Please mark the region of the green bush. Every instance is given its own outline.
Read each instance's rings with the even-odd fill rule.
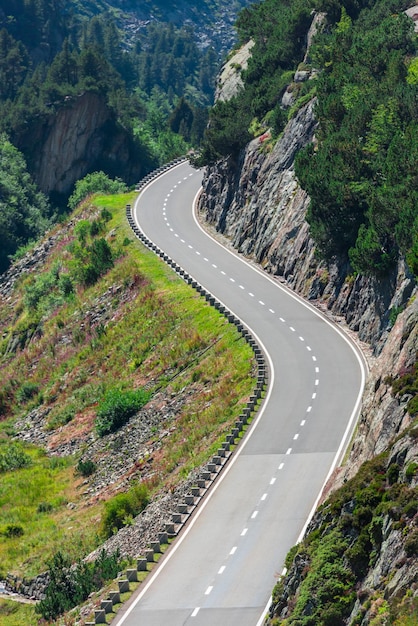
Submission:
[[[418,467],[418,463],[414,462],[412,462],[408,464],[408,465],[405,472],[405,475],[408,480],[410,480],[414,477],[417,472]]]
[[[71,248],[75,258],[72,264],[74,277],[76,281],[86,286],[92,285],[96,283],[100,276],[107,272],[114,264],[112,250],[107,242],[103,237],[92,241],[91,245],[85,246],[81,240],[79,244],[74,244]]]
[[[103,193],[108,194],[123,193],[127,191],[127,187],[125,183],[119,179],[112,180],[103,171],[98,171],[87,175],[76,183],[74,190],[68,201],[68,206],[71,210],[75,209],[78,204],[88,196],[94,193]]]
[[[20,537],[24,534],[24,530],[22,526],[17,524],[8,524],[1,533],[7,538],[11,538]]]
[[[131,523],[133,518],[139,514],[147,505],[149,501],[149,495],[147,487],[142,483],[135,486],[126,493],[120,493],[105,503],[105,509],[102,520],[102,527],[104,535],[107,538],[116,533],[121,528]]]
[[[76,472],[85,477],[91,476],[96,470],[96,465],[93,461],[89,460],[84,461],[80,459],[76,467]]]
[[[36,383],[26,382],[21,387],[16,394],[16,398],[19,403],[25,403],[29,400],[33,398],[39,391],[39,387]]]
[[[138,411],[147,403],[152,394],[144,390],[128,391],[123,391],[120,389],[111,389],[106,393],[97,410],[96,426],[96,430],[100,437],[117,430],[122,426]]]
[[[400,467],[397,463],[393,463],[388,467],[387,474],[387,478],[390,485],[391,485],[397,482],[399,475],[400,471]]]
[[[416,529],[411,531],[405,541],[405,551],[408,557],[418,556],[418,530]]]
[[[46,620],[50,621],[54,620],[62,614],[87,599],[90,593],[101,588],[105,582],[116,577],[120,567],[120,555],[118,551],[112,554],[107,554],[104,548],[96,561],[92,563],[79,562],[73,567],[70,558],[60,552],[55,553],[48,565],[49,569],[50,581],[46,591],[45,598],[38,603],[35,610]]]
[[[44,513],[52,511],[53,507],[53,506],[51,503],[47,502],[40,502],[37,508],[37,512],[40,513]]]
[[[23,449],[20,445],[15,443],[12,443],[5,446],[5,450],[0,450],[0,473],[3,472],[16,470],[24,467],[28,467],[32,462],[30,457]]]

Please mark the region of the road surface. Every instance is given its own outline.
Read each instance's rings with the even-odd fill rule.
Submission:
[[[134,209],[134,218],[145,234],[246,324],[266,351],[270,369],[270,383],[266,400],[238,453],[230,460],[205,500],[168,553],[131,602],[118,613],[114,624],[157,626],[254,626],[260,622],[289,548],[296,543],[316,503],[324,483],[343,452],[358,413],[365,375],[361,357],[343,334],[320,314],[276,281],[222,246],[200,229],[192,209],[193,201],[200,187],[202,175],[186,162],[159,177],[140,194]]]

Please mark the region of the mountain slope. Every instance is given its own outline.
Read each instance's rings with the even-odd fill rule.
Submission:
[[[337,63],[363,35],[348,28],[351,43],[335,48],[325,67],[312,65],[311,55],[324,55],[324,48],[303,49],[303,62],[286,76],[277,60],[275,76],[283,77],[283,85],[276,92],[276,106],[282,110],[278,119],[272,111],[270,102],[259,100],[258,118],[247,127],[249,115],[237,115],[250,93],[264,93],[265,82],[272,71],[266,72],[257,83],[250,68],[262,70],[270,45],[265,41],[265,57],[261,57],[257,42],[251,50],[257,57],[241,75],[245,88],[230,104],[215,106],[204,155],[209,162],[200,203],[201,214],[241,252],[312,301],[336,323],[343,324],[367,354],[371,370],[360,419],[344,465],[336,471],[323,493],[323,504],[313,518],[303,542],[289,554],[286,564],[288,571],[274,591],[269,623],[287,625],[415,624],[417,620],[416,591],[417,576],[416,511],[418,452],[416,443],[418,320],[416,273],[413,256],[417,207],[406,199],[416,194],[416,186],[408,168],[398,159],[402,184],[387,176],[384,183],[388,204],[397,189],[397,217],[411,208],[409,253],[398,249],[386,271],[353,271],[346,253],[324,258],[312,229],[310,208],[312,200],[301,184],[310,173],[318,210],[330,179],[342,179],[355,163],[343,152],[344,141],[326,153],[327,123],[355,128],[348,99],[354,78]],[[407,73],[414,65],[417,53],[405,53],[404,46],[415,45],[412,22],[398,12],[413,3],[327,2],[329,16],[317,15],[313,25],[325,24],[324,33],[314,46],[328,46],[335,28],[344,30],[344,8],[357,28],[374,20],[376,29],[381,28],[382,11],[391,10],[390,25],[408,29],[408,39],[396,44],[396,37],[381,45],[384,57],[378,65],[379,50],[374,59],[381,70],[392,54],[401,75],[389,87],[399,94],[406,88],[416,99],[416,87],[408,88]],[[363,177],[340,194],[334,208],[341,218],[356,221],[350,206],[350,192],[360,193],[367,180]],[[417,128],[416,111],[403,119],[406,141],[410,128]],[[374,220],[382,219],[379,232],[383,235],[387,215],[374,204]],[[363,245],[363,262],[370,252],[369,269],[378,256],[378,250]],[[266,2],[262,11],[278,9],[280,2]],[[256,38],[260,34],[249,21],[247,34]],[[324,149],[324,160],[315,157]],[[339,81],[345,85],[346,91],[338,89]],[[367,15],[358,12],[368,6]],[[302,150],[304,157],[294,164]],[[338,166],[332,159],[339,154]]]

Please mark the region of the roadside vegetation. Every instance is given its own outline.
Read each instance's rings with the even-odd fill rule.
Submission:
[[[404,554],[395,565],[395,570],[387,573],[387,585],[397,569],[409,564],[414,568],[418,554],[418,533],[415,522],[418,506],[418,490],[416,483],[418,466],[414,461],[403,465],[402,460],[407,449],[417,438],[418,432],[416,422],[404,436],[404,451],[391,461],[389,452],[382,453],[362,466],[356,476],[328,498],[318,510],[303,541],[289,552],[286,562],[288,576],[277,583],[273,593],[273,602],[276,606],[275,616],[269,624],[284,626],[296,625],[301,626],[343,626],[347,621],[356,602],[361,603],[357,615],[351,622],[351,626],[363,624],[407,626],[417,623],[418,605],[411,590],[402,597],[387,599],[383,591],[385,581],[381,582],[382,593],[367,590],[367,583],[363,586],[365,577],[382,557],[382,544],[389,541],[389,533],[401,536],[404,543]],[[288,581],[298,579],[297,593],[284,599],[283,592]],[[280,612],[286,604],[288,609],[286,618],[280,619]],[[386,569],[382,564],[379,570],[382,576]]]
[[[0,367],[2,382],[0,397],[0,580],[9,573],[29,578],[41,572],[60,555],[76,563],[139,513],[157,494],[174,488],[190,471],[205,462],[217,448],[252,392],[255,373],[251,350],[232,326],[135,239],[125,220],[125,205],[134,201],[136,193],[91,196],[73,212],[70,223],[54,227],[50,234],[56,242],[44,265],[20,277],[10,298],[0,305]],[[134,467],[125,467],[131,489],[107,484],[93,494],[88,490],[101,456],[90,457],[89,446],[98,440],[103,451],[111,450],[112,434],[133,419],[141,423],[141,413],[153,399],[158,405],[179,400],[179,408],[165,421],[152,427],[147,444],[157,450],[151,457],[135,459]],[[8,603],[0,602],[0,616],[8,613]]]

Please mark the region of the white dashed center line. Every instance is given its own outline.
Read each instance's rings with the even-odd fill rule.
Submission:
[[[166,206],[169,198],[176,188],[182,181],[180,180],[167,195],[163,207],[163,213],[164,219],[171,232],[174,232],[169,223],[166,214]],[[196,607],[190,615],[195,618],[199,612],[201,607]],[[233,546],[229,553],[230,556],[234,555],[237,550],[238,546]],[[212,585],[207,587],[205,594],[208,596],[212,591],[214,587]],[[223,574],[227,565],[222,565],[218,571],[219,575]],[[256,518],[259,512],[258,510],[253,510],[251,517],[252,520]],[[244,527],[241,533],[241,537],[245,536],[250,528]],[[188,245],[189,250],[194,250],[193,246],[189,244],[182,238],[181,243]],[[260,502],[266,501],[268,494],[266,491],[261,497]],[[276,477],[272,477],[269,482],[270,486],[274,485],[276,481]],[[241,290],[246,291],[244,284],[237,284]],[[309,414],[312,410],[312,406],[308,406],[305,413]],[[296,441],[299,437],[299,433],[295,433],[292,440]],[[281,462],[277,469],[282,470],[285,464],[284,462]],[[266,306],[265,302],[260,299],[257,303],[262,306]],[[301,427],[305,426],[307,420],[303,419],[300,423]],[[272,307],[267,310],[275,316],[275,311]],[[296,329],[289,325],[288,327],[291,332],[295,333]],[[289,447],[285,454],[290,455],[293,449]],[[298,337],[301,342],[306,342],[305,338],[300,335]],[[319,380],[320,379],[316,378],[314,384],[316,388],[319,384]],[[312,352],[311,346],[305,344],[308,352]],[[229,277],[230,283],[236,283],[235,278]],[[249,297],[254,298],[255,294],[251,292],[247,292]],[[315,373],[319,375],[319,367],[315,366]],[[220,272],[223,276],[227,276],[226,271],[220,270]],[[215,263],[211,263],[212,268],[219,269]],[[282,317],[277,318],[283,323],[287,321]],[[317,394],[313,392],[312,401],[316,398]],[[315,363],[318,359],[312,355],[312,359]],[[203,257],[205,262],[210,262],[207,257]],[[195,250],[196,255],[201,256],[200,252]],[[175,237],[179,238],[179,234],[175,233]],[[187,176],[182,180],[187,180]],[[193,176],[192,172],[189,176]]]
[[[199,612],[200,608],[201,607],[196,607],[193,612],[192,611],[191,617],[196,617]]]

